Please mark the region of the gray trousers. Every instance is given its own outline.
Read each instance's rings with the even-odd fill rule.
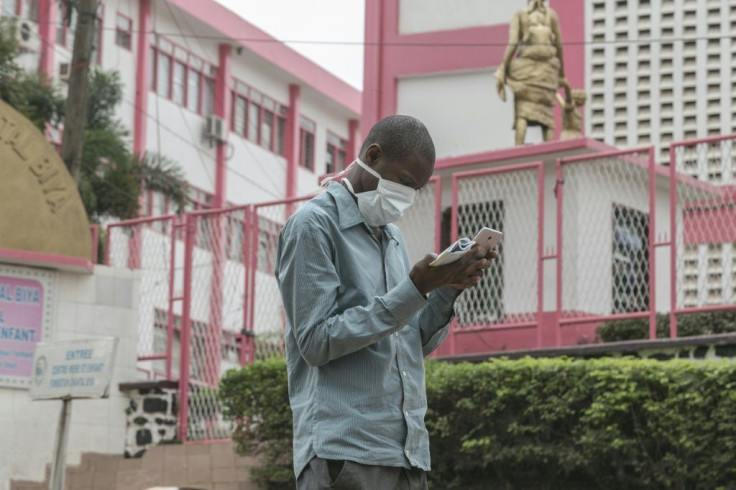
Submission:
[[[344,461],[326,460],[315,456],[297,479],[297,490],[427,490],[427,483],[426,474],[423,470],[415,468],[410,469],[404,468],[365,465],[350,461]]]

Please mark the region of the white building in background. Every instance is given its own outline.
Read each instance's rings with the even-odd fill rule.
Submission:
[[[123,100],[117,114],[131,134],[131,147],[137,153],[158,152],[181,164],[191,188],[188,208],[197,209],[278,200],[315,192],[318,176],[340,167],[353,158],[359,130],[360,92],[212,0],[106,0],[99,9],[94,61],[103,69],[119,71],[123,84]],[[23,52],[19,61],[29,69],[37,68],[63,85],[69,77],[75,17],[67,27],[56,0],[0,0],[3,16],[17,19]],[[171,209],[161,196],[151,194],[144,204],[143,215],[167,214]]]
[[[591,137],[619,147],[653,145],[658,149],[657,160],[664,164],[669,163],[669,146],[671,142],[736,132],[736,119],[733,68],[736,57],[736,0],[585,0],[586,42],[585,64],[586,86],[589,96],[586,121],[588,133]],[[736,166],[728,171],[714,169],[707,177],[713,184],[736,182]]]

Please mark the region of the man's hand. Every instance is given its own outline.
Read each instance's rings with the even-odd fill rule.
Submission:
[[[429,263],[435,259],[436,255],[430,254],[415,264],[410,273],[410,277],[419,292],[424,295],[442,286],[450,286],[461,291],[471,287],[478,283],[482,277],[483,273],[490,265],[489,260],[497,258],[497,254],[481,247],[476,244],[456,262],[438,267],[430,267]]]
[[[500,98],[504,102],[506,102],[506,89],[505,91],[506,79],[505,74],[499,72],[496,76],[497,79],[496,84],[497,92]]]
[[[498,259],[499,255],[496,251],[487,251],[485,257],[487,262],[487,266],[482,270],[478,280],[473,283],[469,285],[466,285],[462,283],[454,284],[450,284],[449,286],[459,291],[462,291],[471,287],[478,283],[482,277],[482,276],[486,269],[490,268],[490,261]]]

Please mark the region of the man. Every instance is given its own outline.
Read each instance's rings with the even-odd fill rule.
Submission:
[[[542,126],[544,142],[552,140],[554,133],[554,107],[557,88],[566,86],[567,82],[565,78],[562,43],[557,12],[545,5],[544,0],[530,0],[528,7],[514,14],[509,27],[509,41],[502,64],[496,72],[497,88],[500,98],[506,100],[505,86],[508,84],[514,94],[515,119],[514,123],[516,146],[524,145],[528,126]]]
[[[323,489],[381,490],[426,488],[426,474],[430,466],[428,437],[424,422],[426,403],[423,357],[437,348],[448,332],[454,302],[462,290],[477,284],[494,254],[477,246],[456,263],[434,268],[428,266],[435,256],[430,254],[411,268],[400,230],[393,224],[411,204],[415,194],[432,176],[435,158],[434,144],[424,124],[408,116],[393,116],[376,123],[364,143],[358,160],[341,173],[342,183],[330,182],[326,191],[303,206],[286,224],[279,239],[276,274],[288,320],[285,336],[290,399],[294,424],[294,468],[299,490]]]

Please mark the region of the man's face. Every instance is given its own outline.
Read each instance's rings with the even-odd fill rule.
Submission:
[[[393,161],[386,159],[382,152],[377,156],[372,158],[373,153],[369,150],[367,163],[385,179],[418,190],[425,186],[428,182],[432,175],[434,167],[434,162],[430,162],[423,158],[415,154],[401,161]],[[364,189],[367,191],[376,189],[378,184],[378,179],[365,172]]]

